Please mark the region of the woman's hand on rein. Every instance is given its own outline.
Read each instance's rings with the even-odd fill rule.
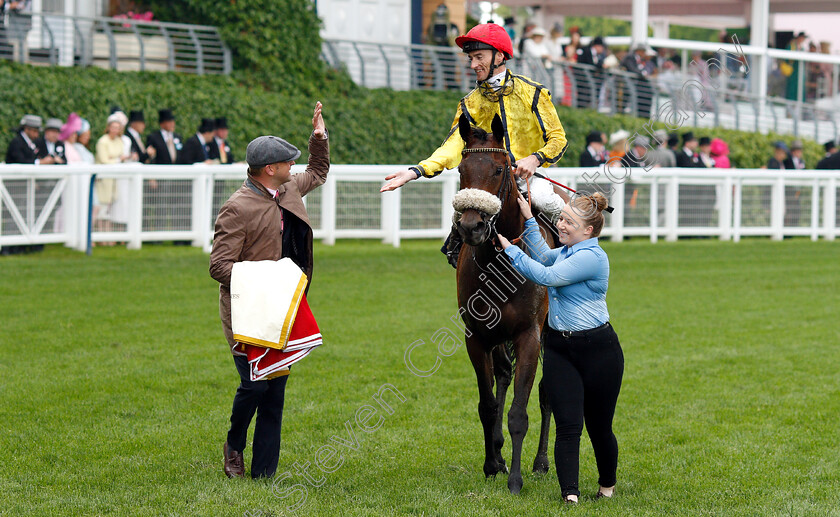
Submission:
[[[526,220],[532,218],[533,216],[530,205],[529,201],[525,199],[521,192],[518,192],[517,202],[518,202],[522,215],[524,216]]]
[[[503,249],[505,249],[512,245],[511,244],[503,235],[499,234],[497,234],[497,238],[499,243],[502,248]]]

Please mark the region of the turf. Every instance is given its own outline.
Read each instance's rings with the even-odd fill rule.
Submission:
[[[91,258],[56,246],[36,255],[0,257],[0,396],[0,515],[252,515],[419,515],[790,516],[840,516],[840,326],[837,322],[840,244],[831,242],[746,240],[736,244],[694,239],[675,243],[604,242],[611,261],[610,312],[626,355],[626,372],[615,423],[620,449],[617,497],[608,501],[594,501],[597,480],[591,448],[585,437],[581,449],[581,505],[563,507],[554,469],[542,477],[530,472],[539,430],[535,396],[530,400],[531,429],[525,442],[524,487],[519,497],[508,494],[504,475],[486,482],[482,474],[483,450],[474,375],[463,347],[450,357],[439,355],[429,338],[456,313],[454,275],[432,241],[404,242],[400,250],[372,242],[340,242],[334,247],[317,245],[310,301],[326,343],[294,369],[288,385],[278,483],[230,480],[221,473],[221,450],[237,377],[218,322],[217,286],[207,273],[208,257],[197,249],[152,245],[138,251],[96,248]],[[430,370],[439,356],[439,368],[425,379],[411,374],[404,362],[405,349],[422,339],[411,355],[416,367]],[[379,407],[367,424],[380,426],[365,433],[354,417]],[[381,393],[393,413],[385,412],[373,397],[387,383],[400,391]],[[326,475],[314,466],[320,448],[320,461],[334,470]],[[294,469],[308,463],[309,482]],[[342,454],[327,461],[330,443]]]

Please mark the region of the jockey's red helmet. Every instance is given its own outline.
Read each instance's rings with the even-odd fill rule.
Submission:
[[[504,28],[494,23],[487,23],[475,26],[465,34],[456,38],[456,44],[467,53],[477,50],[492,50],[494,49],[503,53],[505,59],[511,59],[513,54],[513,48],[511,40],[509,36]]]

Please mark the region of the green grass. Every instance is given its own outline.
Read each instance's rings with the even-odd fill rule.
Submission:
[[[612,267],[608,306],[626,355],[626,372],[614,425],[620,448],[617,498],[594,502],[597,479],[591,448],[585,437],[581,450],[582,503],[573,509],[562,506],[554,468],[544,477],[529,473],[539,434],[535,392],[530,404],[531,428],[524,446],[524,487],[519,497],[508,494],[504,475],[488,483],[482,475],[483,450],[474,375],[463,347],[443,361],[437,373],[425,379],[412,375],[403,362],[405,348],[446,325],[456,309],[454,275],[432,241],[405,242],[400,250],[370,242],[340,242],[334,247],[316,246],[316,268],[309,299],[325,337],[325,344],[295,368],[288,385],[279,472],[293,472],[275,494],[270,483],[226,479],[221,470],[221,452],[237,377],[217,319],[217,286],[207,273],[208,256],[195,249],[151,245],[139,251],[96,248],[92,258],[54,246],[39,255],[0,257],[0,397],[0,515],[285,515],[301,493],[283,492],[304,481],[291,465],[315,461],[316,450],[337,437],[346,438],[345,422],[350,420],[359,443],[358,451],[343,449],[343,464],[317,487],[309,486],[300,515],[419,515],[790,516],[840,516],[840,326],[837,322],[840,244],[827,242],[747,240],[737,244],[693,239],[676,243],[604,242]],[[392,383],[405,397],[375,431],[365,434],[351,420],[384,383]],[[412,357],[418,367],[430,368],[435,362],[434,344],[417,347]]]

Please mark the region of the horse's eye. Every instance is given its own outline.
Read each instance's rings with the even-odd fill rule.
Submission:
[[[502,174],[504,171],[504,167],[498,167],[496,170],[496,175]]]

